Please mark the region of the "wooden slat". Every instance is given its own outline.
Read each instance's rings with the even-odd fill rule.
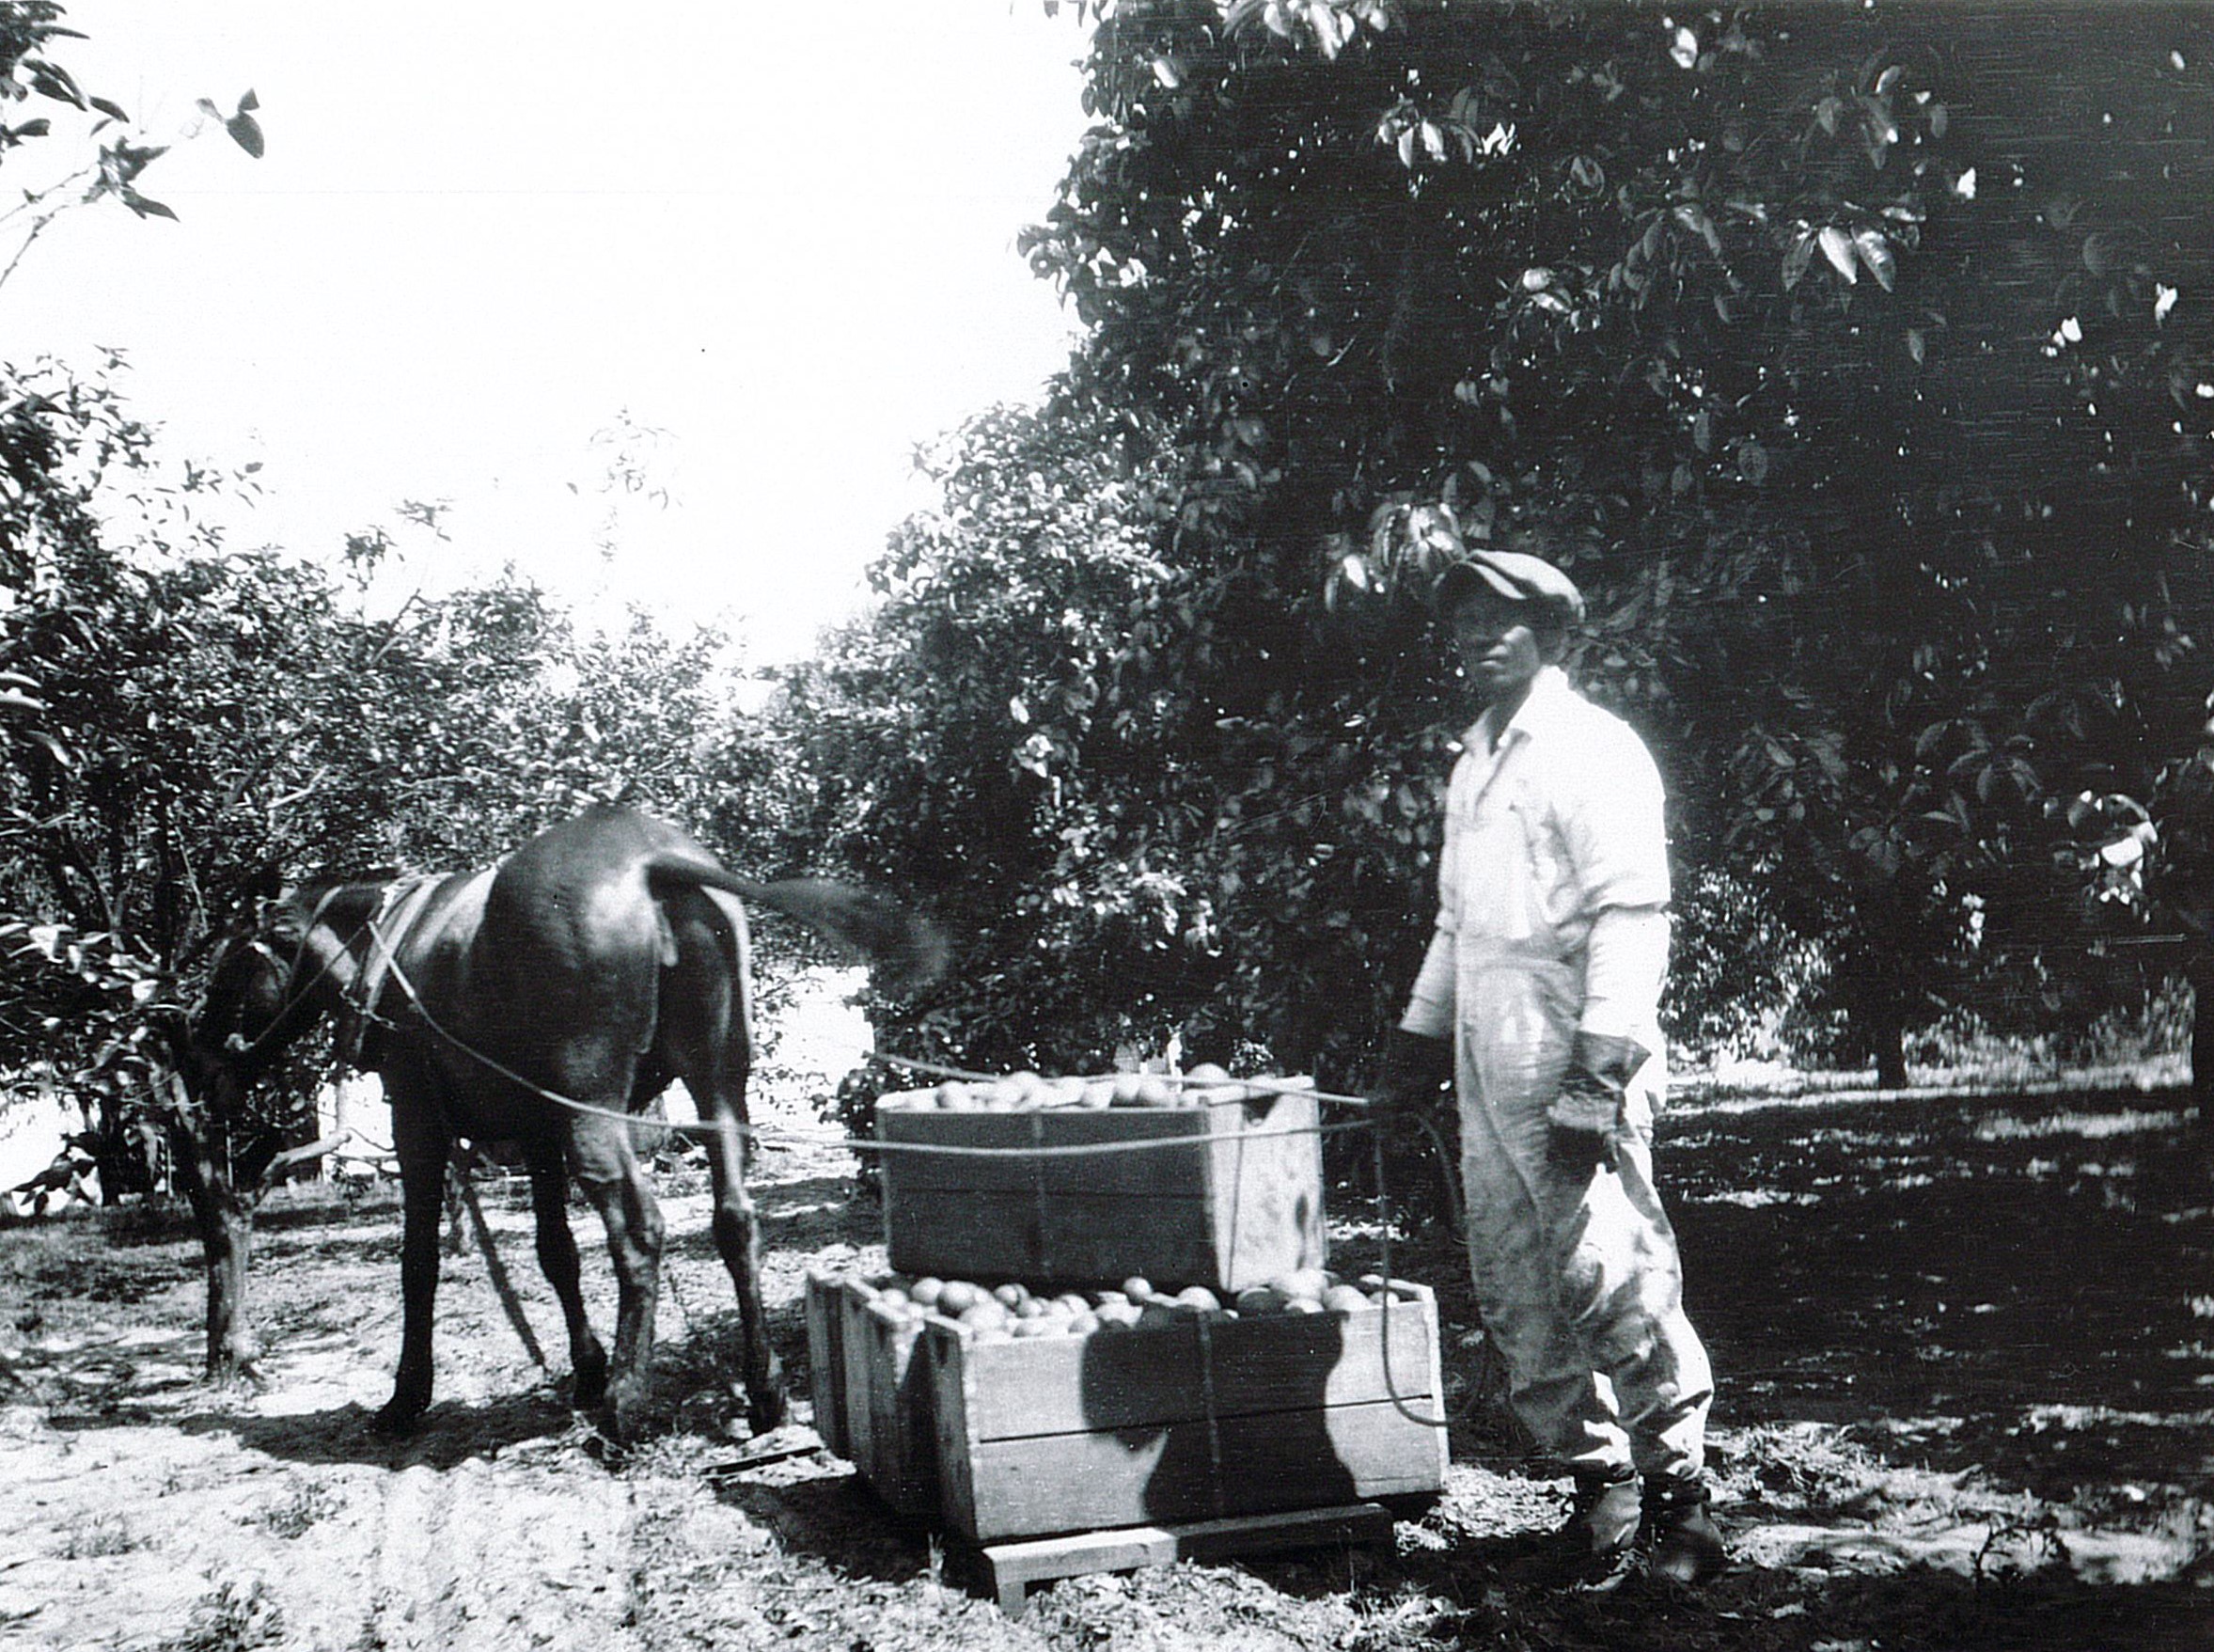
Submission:
[[[1158,1283],[1209,1282],[1221,1270],[1205,1200],[1138,1199],[1121,1195],[1060,1195],[1042,1202],[1033,1192],[941,1192],[885,1199],[887,1254],[893,1268],[907,1274],[934,1274],[994,1283],[1012,1279],[1037,1284],[1116,1283],[1137,1272]]]
[[[1388,1401],[1368,1404],[1134,1429],[982,1442],[971,1447],[962,1494],[940,1503],[950,1526],[975,1543],[1137,1524],[1215,1518],[1437,1491],[1443,1485],[1440,1431],[1410,1420]],[[1435,1410],[1437,1397],[1412,1396],[1419,1410]]]
[[[1390,1513],[1378,1503],[1363,1503],[1171,1525],[1146,1525],[989,1545],[974,1551],[984,1587],[1010,1614],[1021,1612],[1029,1585],[1070,1577],[1191,1560],[1210,1561],[1310,1547],[1390,1543],[1394,1526]]]
[[[903,1153],[885,1155],[885,1187],[902,1192],[1012,1190],[1200,1197],[1207,1185],[1206,1159],[1215,1141],[1207,1115],[1199,1109],[1132,1109],[1047,1110],[1026,1113],[942,1112],[880,1114],[878,1135],[882,1141],[918,1145],[994,1149],[1010,1153],[1006,1159]],[[1018,1150],[1162,1141],[1187,1140],[1191,1147],[1115,1155],[1039,1157]]]
[[[1212,1383],[1218,1416],[1297,1409],[1314,1402],[1316,1371],[1321,1369],[1320,1399],[1326,1406],[1357,1405],[1400,1396],[1436,1394],[1437,1340],[1434,1301],[1400,1301],[1346,1314],[1252,1316],[1215,1325],[1211,1330]]]
[[[936,1440],[933,1425],[928,1361],[919,1356],[920,1327],[871,1308],[875,1292],[858,1282],[848,1281],[842,1296],[842,1335],[846,1378],[845,1427],[849,1445],[847,1455],[870,1487],[892,1508],[903,1514],[922,1514],[936,1505]]]
[[[1195,1315],[1159,1329],[1098,1333],[1085,1338],[1045,1338],[998,1343],[968,1343],[950,1355],[966,1364],[972,1376],[966,1437],[973,1441],[1144,1426],[1174,1416],[1204,1415],[1202,1352]]]
[[[974,1487],[971,1416],[975,1393],[975,1366],[965,1356],[963,1340],[941,1328],[931,1328],[922,1341],[932,1400],[941,1521],[956,1531],[974,1527],[964,1512],[974,1507]]]
[[[846,1397],[842,1345],[843,1321],[840,1281],[811,1268],[806,1277],[805,1302],[809,1365],[809,1380],[815,1429],[824,1447],[836,1455],[851,1458],[845,1426]]]
[[[1267,1127],[1236,1137],[1217,1150],[1211,1231],[1217,1262],[1211,1281],[1231,1292],[1270,1282],[1298,1268],[1320,1267],[1327,1251],[1319,1136],[1282,1133],[1317,1117],[1312,1097],[1280,1096]]]
[[[1089,1336],[968,1345],[962,1354],[977,1373],[970,1436],[979,1441],[1186,1422],[1207,1416],[1210,1394],[1217,1415],[1289,1411],[1401,1396],[1434,1395],[1437,1391],[1437,1341],[1433,1302],[1394,1302],[1390,1315],[1390,1383],[1386,1382],[1383,1308],[1356,1313],[1213,1319],[1202,1345],[1197,1314],[1170,1326]]]

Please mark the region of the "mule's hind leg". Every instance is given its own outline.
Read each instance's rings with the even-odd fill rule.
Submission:
[[[645,1173],[634,1151],[628,1125],[589,1119],[577,1125],[573,1147],[577,1176],[604,1221],[618,1288],[618,1319],[611,1368],[603,1410],[603,1425],[612,1440],[628,1440],[648,1391],[648,1371],[654,1341],[658,1276],[665,1225]]]
[[[714,1091],[714,1102],[701,1104],[702,1118],[717,1125],[707,1142],[714,1197],[713,1231],[717,1250],[732,1279],[740,1310],[750,1424],[758,1433],[777,1426],[784,1419],[786,1408],[782,1367],[768,1339],[761,1282],[762,1247],[758,1211],[746,1184],[744,1079],[741,1076]]]
[[[403,1321],[401,1351],[393,1395],[374,1420],[379,1432],[397,1434],[407,1430],[430,1406],[433,1389],[432,1346],[435,1299],[440,1271],[440,1231],[446,1189],[446,1174],[452,1145],[437,1109],[420,1084],[388,1073],[387,1079],[393,1098],[395,1147],[400,1169],[403,1199],[401,1273]]]
[[[695,1097],[701,1120],[714,1126],[706,1142],[714,1186],[713,1234],[738,1297],[749,1419],[758,1432],[782,1422],[786,1406],[781,1367],[769,1341],[761,1283],[762,1242],[758,1214],[746,1184],[746,1083],[752,1050],[748,950],[743,911],[733,900],[697,892],[669,905],[680,953],[678,967],[664,975],[661,998],[661,1046]]]
[[[538,1260],[559,1302],[569,1338],[573,1376],[573,1405],[587,1409],[599,1406],[605,1398],[608,1373],[607,1355],[587,1318],[580,1285],[580,1259],[567,1212],[568,1170],[558,1144],[532,1146],[528,1151]]]

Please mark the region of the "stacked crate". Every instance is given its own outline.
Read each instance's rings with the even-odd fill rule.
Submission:
[[[1186,1106],[1102,1106],[1067,1082],[1028,1106],[945,1106],[943,1090],[887,1095],[878,1105],[887,1247],[894,1278],[810,1275],[808,1306],[817,1429],[891,1508],[937,1520],[969,1546],[1144,1527],[1252,1534],[1294,1510],[1343,1513],[1373,1499],[1420,1499],[1441,1488],[1446,1460],[1437,1304],[1426,1287],[1372,1278],[1356,1286],[1327,1273],[1316,1097],[1302,1080],[1198,1088]],[[999,1310],[969,1309],[968,1292],[996,1286]],[[1135,1147],[1111,1154],[1056,1151],[1098,1146]]]

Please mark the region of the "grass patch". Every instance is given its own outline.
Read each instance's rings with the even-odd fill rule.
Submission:
[[[126,1520],[114,1514],[97,1514],[73,1520],[64,1530],[59,1557],[66,1560],[84,1560],[129,1553],[151,1547],[151,1540],[133,1531]]]
[[[276,1536],[289,1540],[300,1537],[322,1520],[338,1512],[343,1506],[343,1499],[322,1481],[303,1480],[294,1485],[289,1496],[282,1501],[264,1509],[256,1517],[259,1523]]]
[[[180,1634],[160,1644],[156,1652],[252,1652],[282,1642],[285,1630],[285,1613],[260,1577],[243,1581],[223,1580],[194,1604],[187,1626]]]

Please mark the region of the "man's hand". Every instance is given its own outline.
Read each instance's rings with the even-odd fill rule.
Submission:
[[[1613,1132],[1622,1121],[1625,1086],[1650,1056],[1635,1040],[1580,1031],[1575,1037],[1570,1066],[1547,1112],[1549,1156],[1554,1164],[1571,1173],[1587,1175],[1613,1168]]]
[[[1418,1110],[1433,1103],[1453,1074],[1453,1047],[1451,1041],[1394,1028],[1387,1035],[1377,1083],[1370,1096],[1372,1116],[1389,1118]]]

